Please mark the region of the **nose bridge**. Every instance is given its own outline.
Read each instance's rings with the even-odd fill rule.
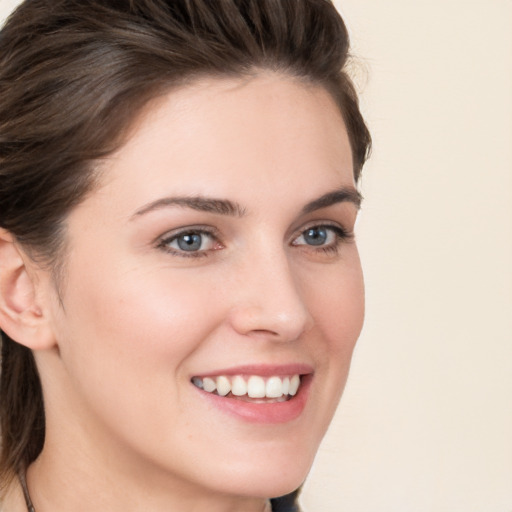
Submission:
[[[255,333],[263,333],[284,341],[292,341],[300,337],[303,332],[308,329],[312,321],[297,275],[295,274],[283,246],[282,250],[260,250],[250,258],[245,259],[240,277],[240,292],[237,303],[234,307],[233,323],[236,330],[244,334]]]

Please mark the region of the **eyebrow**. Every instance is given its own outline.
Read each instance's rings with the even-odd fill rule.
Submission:
[[[357,209],[360,209],[363,198],[360,192],[353,187],[340,187],[342,188],[327,193],[305,205],[302,210],[302,214],[307,214],[320,209],[326,208],[335,204],[346,202],[353,203]]]
[[[188,197],[168,197],[159,199],[144,206],[140,209],[136,211],[132,218],[140,216],[152,211],[167,207],[175,206],[189,208],[199,211],[231,216],[241,217],[245,215],[246,211],[242,206],[235,202],[228,200],[211,198],[200,196]]]
[[[205,196],[197,196],[189,197],[185,196],[183,197],[165,197],[152,202],[144,206],[135,212],[131,219],[139,217],[149,212],[167,207],[177,206],[205,212],[237,217],[242,217],[246,215],[246,209],[239,204],[230,200],[204,197]],[[343,187],[342,188],[329,192],[314,200],[306,204],[301,211],[302,215],[343,202],[349,202],[354,204],[359,210],[362,200],[362,196],[354,187]]]

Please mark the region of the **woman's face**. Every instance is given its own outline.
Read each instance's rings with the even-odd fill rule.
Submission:
[[[336,407],[348,373],[351,355],[363,321],[363,282],[357,248],[352,236],[359,200],[354,186],[350,145],[340,113],[326,90],[267,73],[250,79],[208,79],[158,98],[139,120],[125,146],[103,163],[100,184],[70,215],[67,224],[68,243],[61,299],[53,302],[52,321],[59,363],[50,371],[41,366],[48,411],[48,437],[83,447],[88,458],[125,473],[135,466],[139,476],[232,494],[273,497],[290,491],[303,481]]]

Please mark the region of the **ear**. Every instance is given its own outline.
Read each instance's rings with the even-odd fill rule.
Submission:
[[[37,283],[35,271],[28,266],[30,259],[18,246],[14,238],[8,231],[0,228],[0,328],[13,340],[33,350],[42,350],[50,348],[56,343],[47,316],[37,299],[36,287]]]

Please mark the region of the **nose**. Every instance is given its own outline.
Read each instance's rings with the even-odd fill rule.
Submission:
[[[300,289],[300,277],[291,267],[284,253],[273,254],[263,257],[257,257],[245,262],[236,280],[237,293],[233,294],[235,298],[230,313],[230,322],[235,331],[242,335],[255,337],[259,336],[278,341],[294,341],[313,326],[313,319],[308,308],[304,290]]]

